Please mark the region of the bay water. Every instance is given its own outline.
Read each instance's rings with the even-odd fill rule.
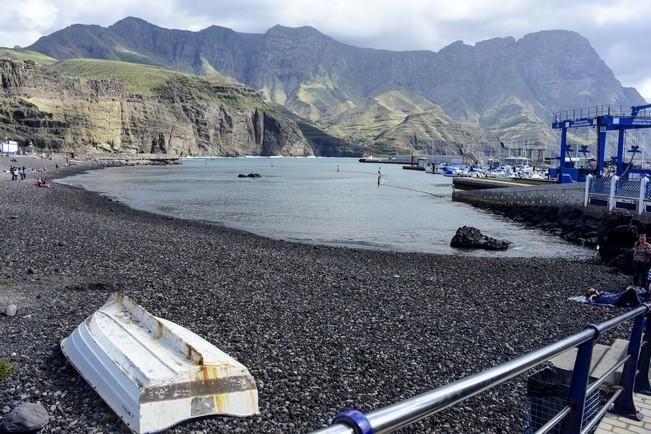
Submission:
[[[182,218],[209,221],[276,239],[387,250],[482,256],[587,257],[595,255],[593,250],[570,244],[559,238],[462,203],[451,201],[452,178],[402,169],[401,165],[385,165],[359,162],[351,158],[215,158],[211,159],[188,159],[176,166],[117,167],[87,172],[58,181],[102,193],[136,209]],[[487,235],[512,241],[511,249],[502,252],[472,251],[453,249],[448,245],[458,227],[465,225],[475,226]],[[240,174],[259,173],[261,178],[237,178]],[[382,185],[377,185],[378,169],[382,175]]]

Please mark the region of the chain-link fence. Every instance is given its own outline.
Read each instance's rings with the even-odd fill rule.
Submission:
[[[597,179],[592,179],[590,189],[591,194],[608,195],[610,194],[610,179],[606,178],[601,178]]]
[[[617,182],[615,195],[618,197],[631,198],[639,198],[640,194],[640,188],[641,184],[640,180],[618,180]]]

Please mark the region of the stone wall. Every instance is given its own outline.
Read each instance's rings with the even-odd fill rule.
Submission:
[[[573,183],[571,184],[553,184],[537,186],[523,186],[493,189],[464,191],[454,190],[452,196],[453,200],[469,203],[478,206],[535,206],[542,207],[546,206],[555,207],[583,207],[585,183]]]

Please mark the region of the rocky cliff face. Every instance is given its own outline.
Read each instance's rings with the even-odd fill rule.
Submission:
[[[172,77],[150,95],[142,95],[128,91],[122,83],[112,80],[88,80],[62,77],[49,68],[29,62],[0,60],[0,127],[5,135],[15,137],[24,142],[32,142],[37,148],[67,151],[98,151],[140,153],[156,152],[191,155],[314,155],[314,149],[308,144],[297,125],[287,117],[270,109],[254,91],[243,86],[215,84],[205,80],[178,75]]]
[[[419,96],[442,108],[446,116],[482,129],[495,143],[498,135],[505,143],[526,140],[557,147],[557,141],[550,130],[551,112],[572,108],[606,104],[628,106],[644,103],[643,98],[634,89],[624,88],[584,37],[570,31],[546,31],[529,34],[518,40],[510,37],[487,40],[471,46],[458,41],[436,52],[426,51],[401,52],[360,48],[343,44],[309,27],[295,28],[275,26],[263,34],[245,34],[221,27],[212,26],[197,32],[164,29],[136,18],[126,18],[107,28],[75,25],[40,39],[29,48],[58,58],[85,57],[128,60],[177,68],[198,74],[216,72],[228,75],[259,90],[268,100],[282,105],[338,136],[374,139],[378,137],[378,122],[367,122],[368,114],[375,110],[374,98],[389,92],[405,92],[406,96]],[[386,132],[395,126],[395,119],[389,115],[391,122],[381,125]],[[347,128],[357,124],[360,134],[351,135]],[[388,112],[400,111],[399,107],[387,106]]]

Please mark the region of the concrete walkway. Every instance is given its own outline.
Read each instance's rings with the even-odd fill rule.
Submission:
[[[637,410],[642,413],[644,417],[642,421],[636,421],[607,413],[596,430],[596,434],[627,433],[651,433],[651,397],[635,393],[634,398],[635,405]]]

